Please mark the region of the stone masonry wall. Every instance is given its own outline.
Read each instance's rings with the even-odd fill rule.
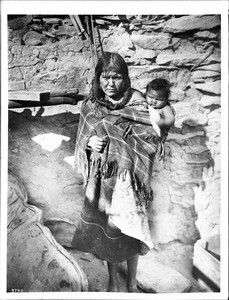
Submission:
[[[175,125],[171,129],[165,145],[166,155],[164,161],[156,160],[152,185],[154,190],[154,200],[149,208],[149,217],[153,239],[157,248],[167,244],[167,249],[180,244],[193,245],[199,237],[204,238],[220,232],[220,112],[221,105],[220,66],[220,17],[216,15],[193,15],[173,16],[161,15],[139,16],[94,16],[94,27],[87,27],[87,16],[80,16],[84,28],[94,33],[94,39],[79,35],[68,16],[10,16],[8,25],[9,43],[9,89],[40,91],[63,91],[74,87],[78,88],[81,94],[87,94],[90,89],[96,55],[104,51],[115,51],[121,54],[128,64],[132,87],[144,92],[147,83],[154,78],[161,77],[167,78],[173,84],[170,100],[176,112]],[[65,126],[69,124],[65,131],[72,129],[68,116],[77,124],[75,107],[69,106],[63,114],[56,109],[48,126],[50,130],[58,126],[55,120]],[[30,130],[39,132],[47,114],[47,107],[26,114],[25,110],[15,111],[22,119],[28,117],[27,130],[37,122],[36,128]],[[21,170],[17,159],[20,154],[20,146],[13,145],[14,152],[9,153],[11,168],[26,181],[26,172]],[[55,169],[50,163],[51,171],[45,174],[45,167],[40,187],[42,193],[36,193],[36,188],[26,185],[33,199],[41,195],[45,199],[45,175],[55,177]],[[77,125],[75,125],[70,147],[65,140],[61,151],[67,150],[66,155],[74,155],[74,141]],[[61,192],[68,193],[69,189],[65,188],[61,174],[66,175],[65,182],[70,186],[67,178],[73,175],[68,165],[66,170],[58,175],[61,180]],[[54,216],[50,217],[46,214],[47,223],[54,231]],[[68,200],[74,202],[74,191],[71,189]],[[55,193],[55,184],[49,187],[49,193]],[[41,156],[36,161],[37,166],[46,157]],[[53,183],[59,184],[57,178]],[[74,179],[71,179],[74,187]],[[56,211],[54,206],[51,210]]]

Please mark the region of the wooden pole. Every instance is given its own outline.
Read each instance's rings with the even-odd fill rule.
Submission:
[[[42,106],[64,105],[63,104],[77,105],[78,102],[84,100],[86,97],[86,95],[78,95],[77,98],[63,97],[52,97],[47,101],[29,101],[13,100],[9,100],[8,103],[8,107],[9,109],[18,108],[35,107]]]

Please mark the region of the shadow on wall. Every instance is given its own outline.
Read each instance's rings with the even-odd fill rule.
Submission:
[[[48,223],[56,238],[62,245],[70,246],[72,235],[74,231],[74,224],[77,220],[80,211],[84,196],[82,177],[74,172],[71,164],[74,153],[75,142],[79,117],[79,114],[74,114],[70,112],[61,113],[53,115],[47,115],[47,109],[44,117],[44,108],[40,108],[34,117],[32,114],[33,109],[26,109],[20,113],[13,111],[9,111],[9,169],[22,180],[28,193],[29,203],[34,205],[43,210],[44,224]],[[51,140],[51,144],[46,142]]]

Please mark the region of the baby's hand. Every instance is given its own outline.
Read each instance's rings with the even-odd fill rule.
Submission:
[[[98,152],[102,152],[104,148],[106,145],[107,141],[107,137],[101,138],[97,136],[94,136],[90,137],[88,144],[88,146],[90,146],[93,150]]]

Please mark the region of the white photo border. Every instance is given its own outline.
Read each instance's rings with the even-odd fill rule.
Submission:
[[[98,299],[173,299],[177,300],[192,299],[221,299],[223,300],[228,298],[228,96],[228,1],[130,1],[66,1],[2,1],[1,6],[1,219],[0,234],[1,240],[0,245],[0,299]],[[222,77],[221,95],[222,103],[221,130],[221,213],[221,289],[220,293],[198,293],[166,294],[144,294],[112,293],[75,292],[65,293],[61,292],[43,293],[6,293],[7,247],[7,236],[6,232],[7,224],[7,205],[8,165],[8,101],[6,101],[8,92],[7,39],[7,15],[10,14],[75,14],[80,14],[144,14],[148,15],[167,14],[182,15],[186,14],[190,15],[201,14],[221,14],[221,27],[222,59],[221,63]]]

